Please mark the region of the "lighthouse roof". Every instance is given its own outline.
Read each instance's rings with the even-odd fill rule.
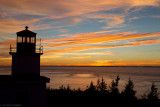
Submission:
[[[24,36],[31,37],[35,37],[37,33],[35,33],[27,29],[30,27],[26,26],[25,28],[26,29],[19,32],[17,32],[17,36]]]

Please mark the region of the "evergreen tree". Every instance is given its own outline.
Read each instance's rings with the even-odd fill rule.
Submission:
[[[105,94],[107,91],[108,93],[107,86],[107,85],[104,80],[102,76],[101,82],[98,78],[97,82],[97,86],[96,87],[98,91]]]
[[[89,86],[87,86],[87,90],[86,88],[84,95],[87,96],[96,96],[96,87],[94,86],[92,80]]]
[[[155,84],[154,83],[153,81],[151,88],[151,89],[148,95],[147,94],[148,99],[149,99],[153,100],[158,99],[158,91],[157,90],[159,89],[157,89]]]
[[[96,90],[96,85],[95,87],[92,81],[91,80],[90,86],[87,87],[86,91],[93,92],[97,91]]]
[[[125,89],[121,92],[123,93],[121,93],[123,98],[129,100],[131,100],[136,99],[136,95],[135,97],[136,91],[134,89],[134,84],[132,80],[130,80],[130,77],[127,85],[126,83]]]
[[[120,79],[119,74],[114,81],[113,79],[110,87],[110,90],[111,94],[115,96],[119,95],[119,93],[118,84]]]

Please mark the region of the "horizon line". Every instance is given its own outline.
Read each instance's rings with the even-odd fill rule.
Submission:
[[[160,66],[58,66],[50,65],[46,66],[48,65],[44,65],[39,67],[160,67]],[[9,66],[7,65],[5,66],[6,65],[1,66],[0,64],[0,67],[11,67],[13,66]]]

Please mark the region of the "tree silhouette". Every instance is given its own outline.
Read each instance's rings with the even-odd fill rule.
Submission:
[[[159,99],[158,98],[158,92],[155,84],[154,83],[153,81],[151,88],[151,89],[148,95],[147,94],[148,99],[153,100]]]
[[[160,100],[158,100],[158,96],[157,89],[154,83],[152,84],[150,92],[149,91],[146,95],[145,93],[145,99],[137,99],[135,95],[136,93],[136,91],[134,89],[134,85],[133,81],[129,79],[127,84],[126,85],[124,90],[120,93],[118,88],[118,84],[120,79],[118,75],[117,78],[111,82],[111,86],[108,88],[111,90],[107,90],[107,85],[102,77],[101,81],[100,79],[97,80],[97,84],[95,86],[92,81],[88,87],[84,90],[78,89],[71,89],[69,85],[66,87],[62,85],[59,89],[55,89],[47,88],[46,90],[47,106],[49,107],[58,106],[66,106],[75,107],[75,104],[77,104],[80,106],[90,106],[88,107],[97,106],[104,106],[105,103],[106,105],[106,100],[108,105],[117,106],[134,106],[141,105],[146,106],[150,105],[153,106],[160,105]]]
[[[112,80],[110,88],[110,91],[113,96],[117,96],[121,93],[119,93],[118,84],[120,79],[119,75],[118,75],[115,80]]]
[[[132,80],[131,81],[129,77],[128,85],[127,83],[125,87],[125,88],[122,92],[121,94],[123,98],[127,100],[131,100],[136,99],[136,95],[135,97],[136,91],[134,89],[134,84]]]
[[[104,80],[102,76],[102,79],[100,81],[98,78],[96,87],[98,91],[104,94],[108,92],[107,87],[107,85]]]
[[[94,86],[92,80],[90,84],[87,88],[86,91],[88,91],[92,92],[96,91],[96,86]]]

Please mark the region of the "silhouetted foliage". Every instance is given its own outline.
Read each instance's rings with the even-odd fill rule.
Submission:
[[[87,85],[87,89],[85,91],[85,95],[90,96],[96,96],[98,91],[97,91],[96,87],[93,83],[92,81],[88,87]]]
[[[127,84],[126,85],[124,90],[120,93],[118,87],[119,82],[120,78],[118,75],[115,80],[112,80],[110,87],[109,85],[109,90],[107,89],[107,85],[103,78],[97,80],[97,84],[95,86],[92,81],[88,87],[84,90],[81,90],[79,87],[76,91],[76,89],[71,89],[69,85],[66,87],[62,86],[58,88],[60,89],[52,89],[48,88],[46,89],[47,105],[48,107],[59,106],[57,107],[66,106],[75,107],[74,103],[75,104],[78,104],[78,106],[89,106],[87,107],[94,106],[104,106],[107,102],[107,104],[111,104],[113,106],[118,105],[125,105],[130,106],[131,104],[134,105],[138,105],[142,104],[146,106],[149,104],[153,106],[153,102],[155,106],[155,104],[160,104],[160,100],[159,102],[158,97],[157,89],[154,83],[153,83],[151,87],[151,91],[147,94],[146,95],[146,99],[142,98],[143,99],[137,99],[135,95],[136,93],[136,91],[134,89],[134,85],[133,81],[129,79]]]
[[[131,100],[136,99],[136,95],[135,97],[136,91],[134,89],[134,84],[132,80],[131,81],[129,77],[128,85],[127,83],[125,87],[125,88],[122,92],[121,94],[124,99]]]
[[[147,93],[144,93],[141,97],[143,100],[146,99],[147,99]]]
[[[97,87],[97,91],[98,91],[105,94],[107,91],[108,93],[107,86],[107,85],[104,80],[102,76],[102,79],[100,81],[98,78],[97,82],[97,86],[95,87]]]
[[[86,91],[88,91],[92,92],[96,91],[96,86],[94,86],[92,81],[91,80],[90,86],[87,87]]]
[[[120,95],[118,87],[118,84],[120,79],[119,75],[118,75],[115,80],[112,80],[110,88],[110,93],[111,91],[112,96],[117,97]]]
[[[154,85],[154,81],[151,86],[151,88],[148,92],[143,94],[142,99],[156,100],[158,99],[158,88],[157,90],[155,83]]]
[[[149,99],[153,100],[158,99],[158,92],[155,84],[154,83],[153,81],[151,88],[151,89],[148,95],[147,94],[148,99]]]

